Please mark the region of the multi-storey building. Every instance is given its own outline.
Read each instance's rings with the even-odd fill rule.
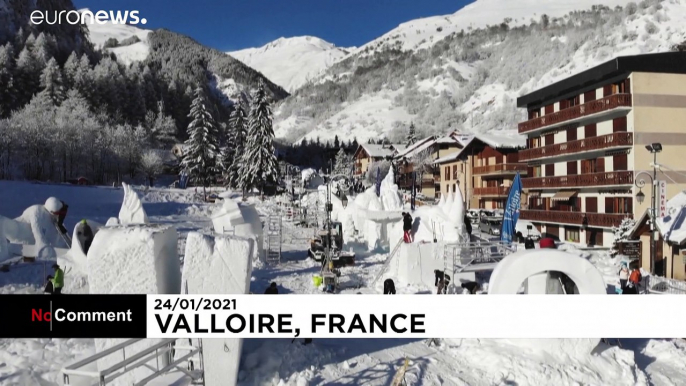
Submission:
[[[518,153],[524,146],[524,138],[510,138],[484,134],[477,134],[458,152],[440,158],[435,161],[441,175],[440,186],[441,195],[454,192],[459,188],[469,208],[500,209],[504,207],[514,178],[518,172],[523,177],[527,172],[526,164],[518,163]]]
[[[434,161],[439,158],[447,155],[454,154],[464,147],[466,141],[466,137],[455,132],[452,132],[442,137],[432,136],[426,137],[396,154],[395,161],[398,167],[398,184],[401,189],[409,190],[413,182],[413,172],[415,172],[414,177],[420,193],[425,197],[432,198],[438,197],[440,194],[441,175],[435,166]],[[417,166],[417,161],[421,164]]]
[[[365,174],[369,166],[373,163],[379,161],[392,159],[395,154],[400,150],[404,150],[405,146],[400,144],[360,144],[355,152],[353,156],[354,168],[354,175],[359,177]]]
[[[686,151],[686,51],[657,54],[619,57],[518,98],[518,107],[526,108],[529,119],[518,124],[518,131],[527,137],[526,150],[519,152],[519,161],[528,162],[528,174],[522,184],[530,196],[519,217],[534,222],[541,232],[553,237],[582,244],[611,246],[614,237],[611,229],[627,217],[640,218],[650,206],[650,178],[642,191],[648,198],[641,204],[634,199],[639,190],[634,184],[636,172],[652,169],[653,154],[646,150],[646,144],[661,143],[662,151],[658,155],[658,162],[676,168],[677,172],[658,173],[658,180],[666,180],[668,198],[686,187],[683,162]],[[648,267],[649,245],[643,245],[642,266]]]

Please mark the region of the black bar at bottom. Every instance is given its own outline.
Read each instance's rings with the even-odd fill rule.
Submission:
[[[146,338],[146,295],[0,295],[0,309],[2,313],[0,320],[0,338]]]

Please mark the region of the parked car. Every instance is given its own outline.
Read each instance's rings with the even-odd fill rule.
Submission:
[[[518,242],[523,243],[527,237],[531,237],[532,240],[537,241],[541,239],[542,235],[534,225],[530,221],[526,220],[521,220],[521,219],[517,221],[515,227],[515,231],[517,235]]]
[[[494,217],[495,215],[493,211],[492,210],[480,209],[479,210],[479,217]]]
[[[502,219],[495,217],[483,217],[480,219],[479,228],[480,232],[492,235],[500,235],[500,231],[502,224]]]
[[[466,211],[466,215],[468,219],[469,218],[471,223],[473,224],[477,224],[479,221],[479,214],[478,210],[472,209],[470,209]]]

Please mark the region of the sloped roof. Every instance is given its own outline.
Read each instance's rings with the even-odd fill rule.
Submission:
[[[433,144],[437,136],[431,135],[420,140],[411,145],[406,147],[403,151],[399,151],[396,157],[401,158],[410,156],[415,153],[418,148],[429,142]]]
[[[393,155],[393,151],[388,145],[370,144],[361,144],[360,146],[372,157],[384,157]]]
[[[461,157],[462,153],[466,151],[472,144],[481,143],[495,149],[512,149],[523,148],[526,142],[525,137],[520,135],[514,136],[505,134],[501,135],[487,134],[475,134],[464,146],[459,152],[442,157],[434,161],[434,164],[438,164],[455,161]]]

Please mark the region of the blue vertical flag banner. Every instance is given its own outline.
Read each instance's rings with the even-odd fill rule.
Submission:
[[[501,233],[501,241],[509,243],[512,243],[515,233],[515,227],[519,217],[522,185],[520,175],[518,172],[511,186],[505,208],[502,224]]]
[[[377,167],[376,182],[376,192],[378,198],[380,195],[381,178],[380,177],[380,167]]]
[[[412,180],[411,181],[412,186],[411,191],[411,210],[413,211],[415,210],[416,200],[416,195],[417,191],[416,186],[416,173],[414,170],[411,175]]]

